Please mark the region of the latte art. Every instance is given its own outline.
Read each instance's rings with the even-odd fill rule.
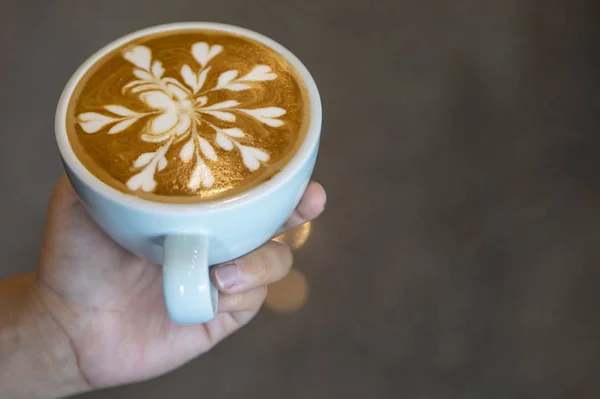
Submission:
[[[115,51],[96,64],[81,81],[69,107],[68,129],[70,141],[76,155],[89,170],[106,183],[124,192],[159,201],[185,200],[200,201],[231,195],[248,189],[270,178],[285,165],[294,154],[303,138],[308,122],[308,103],[303,85],[288,62],[272,50],[252,40],[228,33],[201,31],[181,31],[140,39]]]
[[[249,171],[254,171],[260,167],[260,163],[269,161],[269,154],[257,148],[243,145],[235,139],[246,137],[246,133],[239,128],[221,128],[205,119],[202,115],[209,115],[226,122],[235,122],[237,118],[235,112],[242,112],[269,126],[278,127],[285,123],[277,118],[287,113],[284,109],[277,107],[246,109],[235,99],[209,104],[206,93],[219,90],[238,91],[253,89],[249,83],[276,79],[269,66],[259,64],[246,75],[238,78],[238,70],[229,70],[221,73],[216,86],[204,90],[204,84],[211,68],[210,61],[224,50],[220,45],[209,46],[206,42],[197,42],[190,48],[194,58],[200,65],[200,69],[195,73],[187,63],[181,69],[181,80],[164,76],[165,71],[160,60],[152,60],[152,53],[149,47],[141,45],[123,53],[123,57],[135,66],[132,73],[137,79],[126,84],[122,89],[124,93],[137,96],[151,111],[142,113],[133,111],[122,105],[111,104],[103,106],[110,114],[87,112],[77,115],[78,123],[87,134],[96,133],[109,126],[106,134],[119,134],[141,119],[148,119],[141,131],[140,140],[152,143],[164,143],[153,152],[142,153],[134,162],[133,167],[142,169],[127,181],[127,186],[132,190],[154,191],[156,187],[155,173],[166,168],[168,161],[165,155],[175,141],[188,140],[179,153],[179,157],[183,162],[194,161],[195,165],[186,185],[193,190],[202,186],[210,189],[214,183],[214,175],[203,159],[217,161],[217,155],[212,145],[198,130],[203,123],[215,131],[215,144],[229,152],[235,147],[240,153],[244,164]]]

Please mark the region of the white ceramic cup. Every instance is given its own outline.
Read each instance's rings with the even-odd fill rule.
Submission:
[[[140,30],[114,41],[91,56],[73,75],[63,92],[58,105],[55,124],[57,142],[66,172],[74,188],[90,215],[107,234],[129,251],[154,263],[163,265],[164,295],[168,314],[173,321],[180,324],[202,323],[211,320],[217,313],[217,291],[210,281],[209,266],[237,258],[257,248],[270,240],[287,219],[300,200],[312,174],[317,155],[322,121],[321,104],[316,84],[305,66],[285,47],[262,35],[239,27],[213,23],[193,22],[163,25]],[[69,100],[77,84],[91,66],[109,52],[137,38],[152,34],[183,29],[204,29],[235,33],[258,41],[284,56],[298,72],[306,85],[310,102],[310,124],[305,139],[295,155],[285,167],[271,179],[236,197],[194,204],[158,203],[123,193],[104,183],[87,170],[75,155],[69,143],[66,130],[66,116]]]

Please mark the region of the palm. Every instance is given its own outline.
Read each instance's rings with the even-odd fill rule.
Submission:
[[[61,322],[71,337],[81,372],[92,386],[110,386],[148,378],[162,374],[186,362],[212,347],[217,342],[243,325],[253,317],[255,312],[221,313],[211,322],[203,325],[182,327],[172,323],[167,315],[162,294],[162,277],[159,267],[135,257],[112,241],[91,219],[78,201],[60,201],[50,216],[40,266],[40,280],[74,316],[72,324],[68,319]]]

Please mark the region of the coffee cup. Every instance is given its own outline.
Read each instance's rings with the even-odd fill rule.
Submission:
[[[255,32],[235,26],[214,23],[193,22],[163,25],[140,30],[114,41],[91,56],[75,73],[66,85],[58,104],[55,126],[56,138],[66,173],[85,208],[98,225],[115,241],[134,254],[163,267],[163,285],[166,308],[171,319],[178,324],[193,324],[207,322],[217,314],[217,290],[210,281],[209,266],[232,260],[256,249],[272,238],[285,222],[299,202],[312,174],[317,156],[321,127],[321,103],[315,82],[306,68],[291,52],[273,40]],[[130,51],[128,45],[146,37],[185,31],[204,31],[251,40],[272,51],[291,65],[300,78],[308,100],[305,105],[307,114],[306,129],[293,152],[276,171],[270,170],[266,157],[258,156],[257,164],[246,165],[246,169],[265,170],[270,173],[267,177],[229,195],[215,195],[207,200],[194,201],[195,196],[185,201],[171,201],[153,198],[142,187],[152,187],[144,180],[130,192],[109,183],[85,163],[74,148],[68,120],[74,94],[83,78],[103,59],[119,50]],[[158,124],[155,120],[168,114],[168,103],[164,110],[150,110],[147,122],[135,120],[129,126],[140,123],[140,129],[147,129]],[[107,129],[120,123],[121,119],[105,124],[85,125],[93,112],[86,112],[78,128],[88,127],[90,131],[101,125]],[[239,159],[245,158],[242,149],[250,147],[234,137],[230,139],[239,149]],[[180,136],[174,136],[162,142],[153,142],[160,150],[170,139],[174,146]],[[204,142],[194,141],[198,147],[197,163],[206,149]],[[154,168],[153,173],[159,174],[161,160],[157,149]],[[140,174],[149,167],[149,163],[138,167],[132,175]],[[221,150],[214,144],[217,150],[228,156],[235,148],[225,151],[228,145],[221,143],[225,149]],[[256,70],[267,71],[265,66],[250,68],[247,77]],[[244,91],[243,85],[251,86],[260,82],[241,83],[236,88]],[[248,120],[258,126],[276,129],[268,124]],[[250,114],[242,109],[232,108],[231,113]],[[183,154],[187,136],[177,152]],[[154,181],[170,181],[167,174]],[[210,44],[196,46],[211,51]],[[106,108],[125,114],[119,107]],[[217,124],[218,118],[203,124]],[[282,112],[272,112],[279,118]],[[95,134],[110,134],[99,130]],[[175,132],[175,124],[168,132]],[[83,137],[89,133],[81,130]],[[197,68],[205,68],[200,62]],[[239,92],[229,90],[233,95]]]

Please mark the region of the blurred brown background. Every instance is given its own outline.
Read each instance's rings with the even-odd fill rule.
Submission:
[[[313,73],[322,93],[324,112],[322,150],[315,177],[327,187],[329,203],[325,217],[287,239],[299,244],[296,273],[272,292],[269,303],[253,323],[208,354],[157,380],[80,396],[87,399],[191,397],[212,398],[600,398],[600,233],[600,46],[600,7],[596,1],[472,0],[304,0],[176,0],[28,1],[4,0],[0,6],[0,109],[3,128],[0,136],[1,276],[35,269],[48,200],[61,169],[53,133],[53,114],[60,91],[75,68],[96,49],[130,31],[160,23],[191,20],[216,21],[241,25],[275,38],[299,56]]]

